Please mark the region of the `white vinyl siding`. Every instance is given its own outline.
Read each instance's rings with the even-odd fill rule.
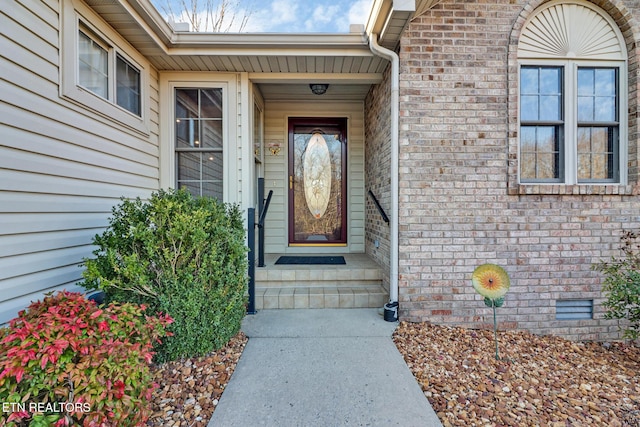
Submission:
[[[0,74],[0,132],[3,136],[0,145],[0,325],[12,318],[31,301],[42,298],[44,292],[59,289],[83,291],[76,284],[81,278],[82,269],[79,265],[84,257],[92,256],[91,238],[105,228],[113,205],[119,203],[121,197],[145,197],[159,187],[158,110],[158,95],[157,73],[146,64],[149,75],[145,89],[148,94],[146,134],[60,96],[59,23],[58,7],[55,2],[0,2],[0,13],[4,36],[0,41]],[[76,34],[77,28],[70,28],[71,33]]]
[[[265,106],[265,132],[264,163],[265,195],[270,189],[274,191],[265,225],[265,252],[270,253],[296,253],[333,252],[360,253],[364,252],[364,215],[365,197],[364,174],[364,121],[363,104],[359,102],[267,102]],[[287,133],[289,117],[347,117],[347,218],[348,224],[347,233],[347,247],[288,247],[288,203],[287,180],[288,174]],[[269,144],[280,144],[280,153],[276,156],[271,155]]]

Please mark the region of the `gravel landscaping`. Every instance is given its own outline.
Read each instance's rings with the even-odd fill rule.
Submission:
[[[422,323],[401,322],[393,337],[394,341],[444,426],[497,426],[549,426],[553,427],[584,426],[640,427],[640,347],[620,343],[578,343],[551,336],[539,336],[524,332],[499,331],[500,361],[495,360],[493,331],[455,328]],[[241,332],[224,348],[206,357],[183,360],[154,367],[155,381],[161,386],[154,394],[153,408],[154,413],[147,426],[206,426],[248,340]]]
[[[183,360],[166,363],[152,368],[155,383],[159,384],[159,388],[155,390],[152,404],[153,414],[146,426],[179,427],[203,427],[207,425],[213,413],[222,393],[232,374],[246,344],[247,338],[243,333],[239,333],[229,341],[225,347],[204,357]]]
[[[498,332],[501,361],[495,359],[493,331],[446,327],[423,323],[410,323],[402,322],[394,334],[394,341],[444,426],[550,426],[554,427],[579,426],[640,427],[640,348],[619,343],[578,343],[551,336],[538,336],[524,332]]]

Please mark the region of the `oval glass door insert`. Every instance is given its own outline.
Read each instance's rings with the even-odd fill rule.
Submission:
[[[304,192],[307,206],[314,218],[319,219],[325,214],[329,201],[331,190],[332,171],[331,156],[326,142],[322,134],[315,132],[309,141],[304,157],[303,164],[303,174]]]

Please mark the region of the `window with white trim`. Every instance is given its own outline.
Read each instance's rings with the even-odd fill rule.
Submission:
[[[208,196],[223,200],[223,94],[222,88],[175,88],[175,154],[177,187],[186,189],[194,195],[201,196]]]
[[[81,0],[61,0],[62,11],[60,15],[61,41],[60,95],[66,100],[80,106],[105,120],[145,135],[150,135],[151,116],[148,110],[151,101],[148,89],[152,80],[148,61],[119,34],[110,27],[89,7]]]
[[[602,11],[589,3],[556,1],[545,5],[526,22],[518,46],[518,56],[520,65],[519,128],[519,178],[521,183],[562,183],[567,184],[624,183],[626,132],[625,114],[626,106],[626,51],[622,37],[614,22]]]
[[[112,102],[134,114],[140,117],[141,111],[140,70],[136,67],[121,53],[94,34],[82,25],[78,32],[78,84],[86,89],[103,98]]]

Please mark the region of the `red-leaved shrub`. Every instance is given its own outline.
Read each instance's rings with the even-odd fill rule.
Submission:
[[[167,316],[152,317],[144,315],[145,307],[132,304],[110,304],[102,309],[79,293],[61,292],[45,297],[43,301],[33,303],[16,318],[11,320],[8,328],[0,328],[0,400],[3,406],[0,416],[0,425],[15,426],[64,426],[73,425],[96,426],[142,426],[150,415],[150,399],[155,386],[149,368],[153,356],[152,345],[166,334],[166,328],[173,320]]]

